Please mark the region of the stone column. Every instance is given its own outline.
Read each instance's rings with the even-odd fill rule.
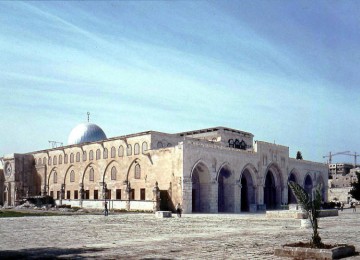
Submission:
[[[187,177],[187,178],[184,177],[182,181],[182,205],[183,213],[192,213],[192,182],[191,178]]]
[[[126,210],[129,211],[130,211],[130,195],[131,189],[130,182],[128,182],[125,190],[126,204]]]
[[[241,182],[240,180],[237,180],[234,189],[234,204],[235,202],[234,208],[234,212],[236,213],[240,213],[241,211],[241,191],[242,187]]]
[[[288,185],[286,184],[282,189],[282,205],[288,205]]]
[[[158,182],[156,182],[154,187],[153,188],[153,212],[159,211],[160,209],[160,191],[158,186]]]
[[[61,206],[62,204],[62,200],[64,199],[65,191],[65,184],[61,184],[60,195],[60,197],[59,202]]]
[[[258,210],[266,210],[266,207],[264,203],[264,185],[261,184],[256,187],[257,194],[256,199],[257,197],[257,201],[256,201],[258,205],[257,204]]]
[[[79,205],[82,209],[83,205],[84,193],[84,187],[83,183],[80,183],[79,186],[79,194],[80,198],[79,201]]]
[[[215,180],[217,179],[212,179],[209,184],[209,204],[209,209],[210,213],[218,213],[218,182]]]

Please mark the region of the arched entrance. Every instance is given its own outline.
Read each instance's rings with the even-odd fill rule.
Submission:
[[[297,204],[297,201],[295,196],[293,192],[290,187],[289,185],[288,187],[288,204]],[[296,179],[295,174],[291,173],[288,180],[289,182],[291,181],[296,183],[297,182]]]
[[[254,204],[255,202],[255,196],[253,180],[252,179],[251,174],[248,169],[245,169],[242,174],[241,179],[241,211],[245,211],[245,212],[250,210],[250,204]]]
[[[313,183],[312,179],[311,179],[310,175],[307,175],[304,182],[304,188],[306,192],[307,192],[310,197],[312,197]]]
[[[210,200],[211,194],[210,179],[210,173],[208,167],[204,163],[200,162],[196,166],[193,170],[191,175],[192,185],[192,212],[210,212]]]
[[[273,174],[272,171],[269,170],[266,175],[264,191],[264,202],[266,206],[266,209],[275,209],[277,205],[276,194],[276,188],[275,179]]]
[[[228,167],[222,167],[219,173],[218,180],[218,212],[234,212],[234,179],[233,175]]]

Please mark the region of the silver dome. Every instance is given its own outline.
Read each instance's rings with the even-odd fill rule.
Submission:
[[[98,125],[90,123],[84,123],[77,125],[71,132],[68,139],[68,145],[80,144],[81,143],[98,141],[102,140],[107,139],[107,138],[104,132]]]

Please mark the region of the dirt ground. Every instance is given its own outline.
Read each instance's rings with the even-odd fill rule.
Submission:
[[[191,214],[178,218],[174,216],[170,218],[157,218],[152,214],[137,214],[133,213],[111,214],[107,217],[100,215],[77,215],[38,217],[6,218],[0,219],[0,259],[62,258],[81,259],[87,258],[119,259],[284,259],[273,256],[274,248],[283,244],[300,241],[308,241],[311,236],[311,229],[300,229],[300,220],[292,219],[267,219],[265,214]],[[344,243],[353,244],[360,252],[360,212],[353,213],[350,209],[339,213],[338,217],[321,218],[319,223],[320,229],[320,235],[325,243],[338,244]],[[360,259],[360,255],[347,258],[348,259]]]

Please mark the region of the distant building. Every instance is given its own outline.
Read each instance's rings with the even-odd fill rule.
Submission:
[[[336,175],[347,175],[350,171],[350,170],[354,168],[354,166],[353,164],[345,163],[335,163],[333,164],[329,164],[329,179]]]
[[[74,128],[69,137],[68,145],[24,154],[14,153],[3,157],[4,171],[0,173],[0,204],[11,206],[17,205],[21,198],[38,195],[50,195],[55,199],[57,204],[65,204],[87,208],[102,208],[106,199],[110,208],[132,210],[174,210],[174,205],[181,203],[184,213],[199,212],[238,212],[280,208],[283,204],[296,203],[294,196],[288,187],[288,179],[297,182],[311,194],[313,189],[317,184],[321,184],[323,199],[327,200],[328,169],[326,164],[289,158],[289,147],[260,141],[254,141],[251,133],[224,127],[217,127],[172,134],[153,131],[142,132],[123,136],[108,138],[99,126],[87,122]]]

